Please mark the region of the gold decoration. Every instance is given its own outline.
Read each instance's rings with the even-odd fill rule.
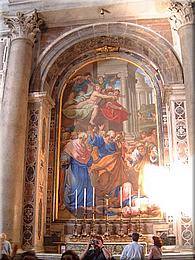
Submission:
[[[119,52],[119,47],[111,46],[107,46],[106,44],[106,46],[99,48],[96,49],[96,52],[104,53],[115,52]]]

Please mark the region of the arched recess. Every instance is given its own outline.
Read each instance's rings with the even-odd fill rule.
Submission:
[[[63,89],[66,85],[70,77],[82,66],[90,62],[106,59],[121,59],[134,64],[142,69],[150,78],[156,91],[158,111],[163,111],[159,108],[162,106],[162,99],[164,95],[164,90],[173,84],[183,84],[183,73],[181,64],[171,44],[161,36],[153,31],[142,26],[130,23],[118,22],[113,23],[101,23],[88,25],[79,27],[68,32],[57,38],[40,56],[31,81],[30,92],[41,91],[46,91],[52,98],[55,102],[56,106],[59,107],[60,99]],[[160,112],[158,115],[160,139],[162,136],[162,115]]]
[[[153,84],[157,94],[159,112],[163,102],[164,89],[173,84],[183,84],[183,73],[181,64],[171,44],[158,34],[151,30],[135,24],[118,22],[115,23],[101,23],[79,27],[64,34],[54,41],[40,56],[31,81],[30,88],[30,92],[39,92],[46,91],[52,98],[55,102],[57,112],[59,112],[60,106],[60,98],[66,85],[73,74],[82,66],[90,62],[107,59],[119,59],[127,61],[134,64],[142,69],[150,78]],[[160,133],[162,137],[162,111],[158,115],[158,119],[160,123]]]

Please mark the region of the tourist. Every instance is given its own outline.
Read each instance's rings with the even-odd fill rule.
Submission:
[[[0,236],[0,240],[1,244],[0,242],[1,254],[3,258],[3,255],[11,256],[12,251],[11,244],[6,238],[7,238],[7,237],[5,233],[1,233]]]
[[[161,246],[162,248],[162,243],[161,239],[157,236],[153,236],[152,238],[154,242],[154,244],[150,249],[148,257],[149,260],[153,259],[157,260],[158,258],[158,260],[162,259],[162,253]]]
[[[26,251],[22,253],[21,258],[23,260],[37,260],[38,259],[34,250],[28,250],[30,251]]]
[[[81,256],[81,260],[102,260],[111,259],[111,255],[109,251],[104,247],[103,240],[102,236],[98,235],[97,235],[93,237],[88,244],[86,249],[84,253]]]
[[[61,257],[61,260],[79,260],[80,259],[78,255],[72,250],[68,250],[64,252]]]
[[[134,232],[136,233],[132,233],[132,240],[133,240],[129,245],[125,246],[122,252],[120,259],[123,260],[143,260],[145,259],[144,254],[144,249],[142,245],[138,244],[139,237],[139,233],[138,233]]]

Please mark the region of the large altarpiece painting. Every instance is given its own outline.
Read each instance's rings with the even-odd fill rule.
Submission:
[[[149,78],[141,69],[125,61],[113,59],[91,63],[83,67],[74,74],[65,87],[61,97],[59,138],[60,142],[58,178],[58,219],[69,220],[74,218],[76,214],[82,218],[83,212],[86,211],[89,218],[95,207],[96,218],[103,219],[106,213],[110,219],[118,219],[121,212],[124,218],[132,217],[136,218],[141,210],[143,218],[162,218],[160,208],[154,204],[145,191],[144,182],[144,170],[146,165],[159,165],[159,147],[156,92]]]

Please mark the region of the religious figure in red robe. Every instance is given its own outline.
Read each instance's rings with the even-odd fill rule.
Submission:
[[[105,103],[104,104],[101,108],[100,107],[101,112],[106,119],[110,121],[115,121],[113,122],[121,123],[124,121],[128,120],[129,114],[129,113],[118,101],[118,100],[120,96],[120,90],[118,89],[116,89],[112,91],[114,92],[109,92],[109,95],[114,95],[115,99],[116,100],[110,100]]]

